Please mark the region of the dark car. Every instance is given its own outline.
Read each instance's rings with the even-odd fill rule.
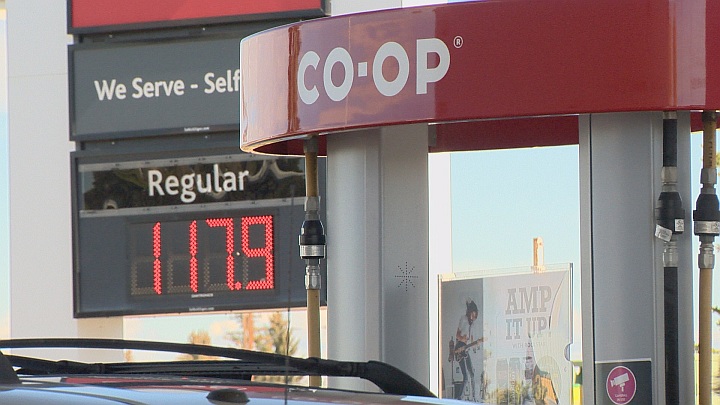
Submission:
[[[203,404],[228,405],[249,403],[259,405],[343,404],[352,405],[378,404],[383,405],[443,404],[456,401],[437,399],[425,386],[393,366],[380,362],[352,362],[334,361],[315,358],[301,358],[237,349],[198,345],[105,339],[15,339],[0,341],[0,404],[50,405],[61,404],[86,405]],[[55,360],[11,354],[7,349],[30,349],[60,348],[146,350],[181,353],[216,358],[223,360],[203,360],[148,362],[90,363],[62,360]],[[380,392],[363,392],[310,387],[288,383],[293,376],[325,376],[362,378],[375,384]],[[273,376],[286,383],[271,383],[254,381],[259,376]]]

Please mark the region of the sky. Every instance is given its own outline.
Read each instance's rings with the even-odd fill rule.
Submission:
[[[532,265],[532,241],[534,237],[542,237],[545,245],[545,263],[579,263],[579,208],[578,145],[568,146],[454,153],[452,157],[453,269],[457,272]]]

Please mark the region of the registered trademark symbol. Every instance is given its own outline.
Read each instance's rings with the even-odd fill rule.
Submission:
[[[455,48],[461,48],[463,45],[463,38],[460,36],[456,36],[453,41]]]

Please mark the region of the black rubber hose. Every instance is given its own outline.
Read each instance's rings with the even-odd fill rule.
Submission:
[[[679,322],[678,268],[665,262],[664,273],[664,324],[665,346],[665,393],[667,405],[679,405]],[[681,233],[676,230],[675,220],[684,218],[685,214],[679,192],[675,191],[663,191],[660,196],[656,215],[659,225],[672,230],[674,234]],[[663,122],[663,168],[677,168],[677,118],[665,118]]]
[[[663,119],[663,167],[677,167],[677,119]]]
[[[666,405],[679,405],[679,332],[678,327],[679,323],[678,284],[678,267],[664,267],[664,310],[665,332],[665,381]]]

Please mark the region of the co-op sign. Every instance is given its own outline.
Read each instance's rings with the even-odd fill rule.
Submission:
[[[70,90],[71,138],[77,140],[222,131],[237,132],[239,123],[239,45],[241,38],[218,37],[189,40],[147,42],[124,44],[70,46]]]
[[[405,27],[394,23],[377,22],[382,13],[370,13],[357,16],[350,25],[341,17],[317,20],[271,30],[243,39],[241,46],[241,143],[246,150],[270,145],[272,139],[318,132],[374,126],[392,123],[426,120],[445,105],[436,106],[436,100],[449,92],[454,93],[460,79],[457,72],[468,56],[460,34],[434,33],[415,24]],[[284,60],[273,57],[270,50],[284,49],[290,54]]]
[[[384,96],[389,97],[395,96],[406,87],[410,76],[411,62],[407,51],[399,42],[389,41],[381,45],[370,62],[366,61],[356,62],[348,50],[342,47],[334,47],[323,60],[317,52],[311,51],[304,53],[300,60],[297,78],[297,88],[299,96],[304,104],[311,105],[317,101],[320,96],[321,88],[330,100],[337,102],[345,99],[352,89],[355,77],[364,78],[371,74],[375,89]],[[438,38],[424,38],[415,41],[413,52],[415,56],[415,94],[419,95],[428,93],[428,84],[437,82],[445,76],[450,66],[450,53],[446,44]],[[309,69],[322,72],[322,83],[309,83],[306,78]],[[397,68],[394,77],[385,73],[383,67],[386,62],[395,64]],[[343,72],[338,83],[334,80],[333,72],[339,66]],[[428,61],[438,59],[432,67]]]

